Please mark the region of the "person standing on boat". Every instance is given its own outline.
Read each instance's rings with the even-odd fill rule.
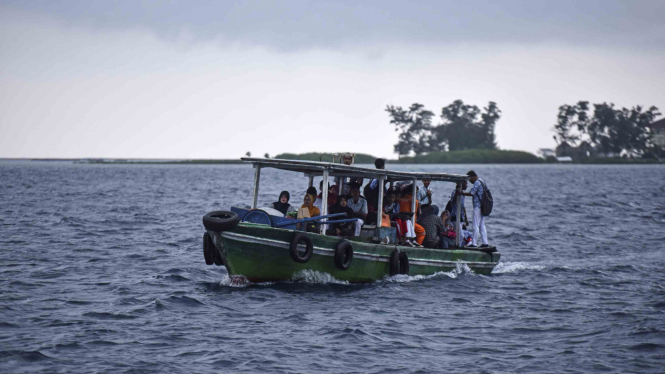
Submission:
[[[367,201],[368,205],[368,216],[367,223],[370,224],[376,223],[377,215],[378,200],[379,192],[379,179],[371,179],[371,181],[365,186],[364,191],[364,195]],[[375,161],[375,168],[381,170],[385,169],[385,160],[381,158],[377,158]],[[384,186],[384,193],[385,191],[385,184]]]
[[[461,193],[465,196],[471,196],[473,199],[473,223],[474,229],[473,234],[472,247],[477,247],[479,235],[483,243],[480,247],[487,247],[488,245],[487,233],[485,223],[485,219],[486,217],[481,214],[481,204],[484,188],[483,186],[484,182],[477,175],[475,171],[471,170],[466,174],[470,177],[469,179],[473,185],[469,193]]]
[[[355,224],[355,236],[360,236],[361,228],[365,221],[368,213],[367,202],[365,198],[360,196],[360,186],[357,184],[352,184],[350,189],[351,197],[347,202],[347,206],[353,210],[354,214],[354,218],[358,218]]]
[[[431,180],[425,179],[422,180],[423,184],[423,188],[419,188],[417,194],[417,198],[420,203],[421,206],[427,205],[431,205],[432,203],[432,189],[428,186],[430,186]]]
[[[328,182],[328,207],[330,207],[336,204],[337,198],[337,186],[335,185],[334,184],[331,188]],[[315,206],[320,209],[322,208],[323,182],[322,180],[320,183],[320,191],[321,191],[317,196],[316,201],[315,199],[314,206]]]
[[[450,220],[456,229],[457,231],[457,226],[460,226],[458,232],[462,232],[461,224],[463,221],[468,228],[469,224],[465,207],[465,198],[464,191],[467,189],[468,185],[466,181],[456,184],[456,189],[452,193],[450,199]],[[459,193],[461,196],[461,222],[456,222],[457,216],[457,206],[456,195]]]
[[[336,183],[339,187],[339,196],[345,196],[350,197],[350,188],[353,183],[356,183],[362,186],[363,182],[363,178],[336,177],[335,181],[335,185]],[[346,152],[342,157],[343,164],[349,166],[353,165],[354,161],[354,156],[350,153]]]
[[[272,203],[270,207],[279,211],[285,215],[290,212],[295,212],[297,211],[292,205],[288,203],[290,199],[290,195],[288,191],[282,191],[280,194],[277,202]]]

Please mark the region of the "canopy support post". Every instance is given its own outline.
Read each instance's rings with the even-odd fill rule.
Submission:
[[[255,171],[253,191],[252,209],[256,209],[257,207],[259,189],[260,173],[261,167],[258,163],[254,165]]]
[[[378,190],[379,188],[378,195],[377,208],[376,233],[377,238],[382,226],[382,214],[383,210],[384,190],[385,176],[380,176],[378,180]],[[379,240],[383,239],[379,237]]]
[[[315,178],[311,175],[309,175],[308,182],[308,187],[312,187],[313,185],[313,178]]]
[[[324,168],[323,173],[322,196],[321,207],[320,211],[322,216],[326,216],[328,213],[328,190],[327,185],[328,187],[329,170]],[[325,235],[326,230],[328,226],[322,223],[320,226],[320,234]],[[311,183],[311,178],[310,181]]]
[[[415,213],[414,214],[413,219],[414,226],[415,225],[416,209],[417,189],[417,185],[416,187],[417,180],[415,179],[413,179],[412,191],[412,195],[411,212]]]
[[[456,237],[456,245],[458,248],[461,247],[461,212],[463,208],[461,205],[461,187],[456,188],[455,206],[456,204],[456,223],[455,227]],[[459,183],[458,186],[462,186]]]

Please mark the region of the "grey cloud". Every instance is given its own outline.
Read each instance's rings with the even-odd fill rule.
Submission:
[[[14,0],[1,2],[5,8],[50,15],[70,25],[99,29],[140,29],[148,31],[163,39],[180,41],[184,34],[194,41],[232,43],[260,46],[281,51],[310,49],[400,43],[410,45],[418,44],[439,46],[467,43],[557,43],[567,44],[648,48],[661,48],[665,41],[665,27],[662,22],[665,15],[665,1],[570,0],[556,1],[364,1],[284,1],[99,1],[25,1]]]

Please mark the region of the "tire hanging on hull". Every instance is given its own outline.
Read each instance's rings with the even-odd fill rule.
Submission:
[[[400,253],[401,253],[399,249],[395,248],[391,254],[390,256],[389,265],[389,272],[390,276],[393,276],[399,274],[400,270]]]
[[[296,262],[301,263],[305,263],[309,261],[313,253],[313,246],[312,242],[310,238],[307,234],[303,233],[297,233],[294,237],[291,243],[290,248],[290,254],[292,259]],[[298,249],[298,244],[303,241],[306,247],[305,252],[301,255]]]
[[[338,244],[335,250],[334,255],[334,260],[336,267],[342,270],[347,270],[352,262],[354,250],[352,244],[347,240],[341,240]]]

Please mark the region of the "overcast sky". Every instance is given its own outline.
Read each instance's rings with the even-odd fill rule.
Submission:
[[[408,106],[417,101],[439,115],[442,107],[457,99],[482,107],[495,100],[503,113],[496,130],[499,148],[533,151],[555,145],[551,133],[559,105],[583,100],[614,103],[619,106],[654,105],[665,111],[665,1],[440,1],[282,1],[182,1],[0,1],[0,157],[237,158],[249,151],[256,155],[316,151],[354,151],[392,158],[397,136],[385,111],[386,105]]]

